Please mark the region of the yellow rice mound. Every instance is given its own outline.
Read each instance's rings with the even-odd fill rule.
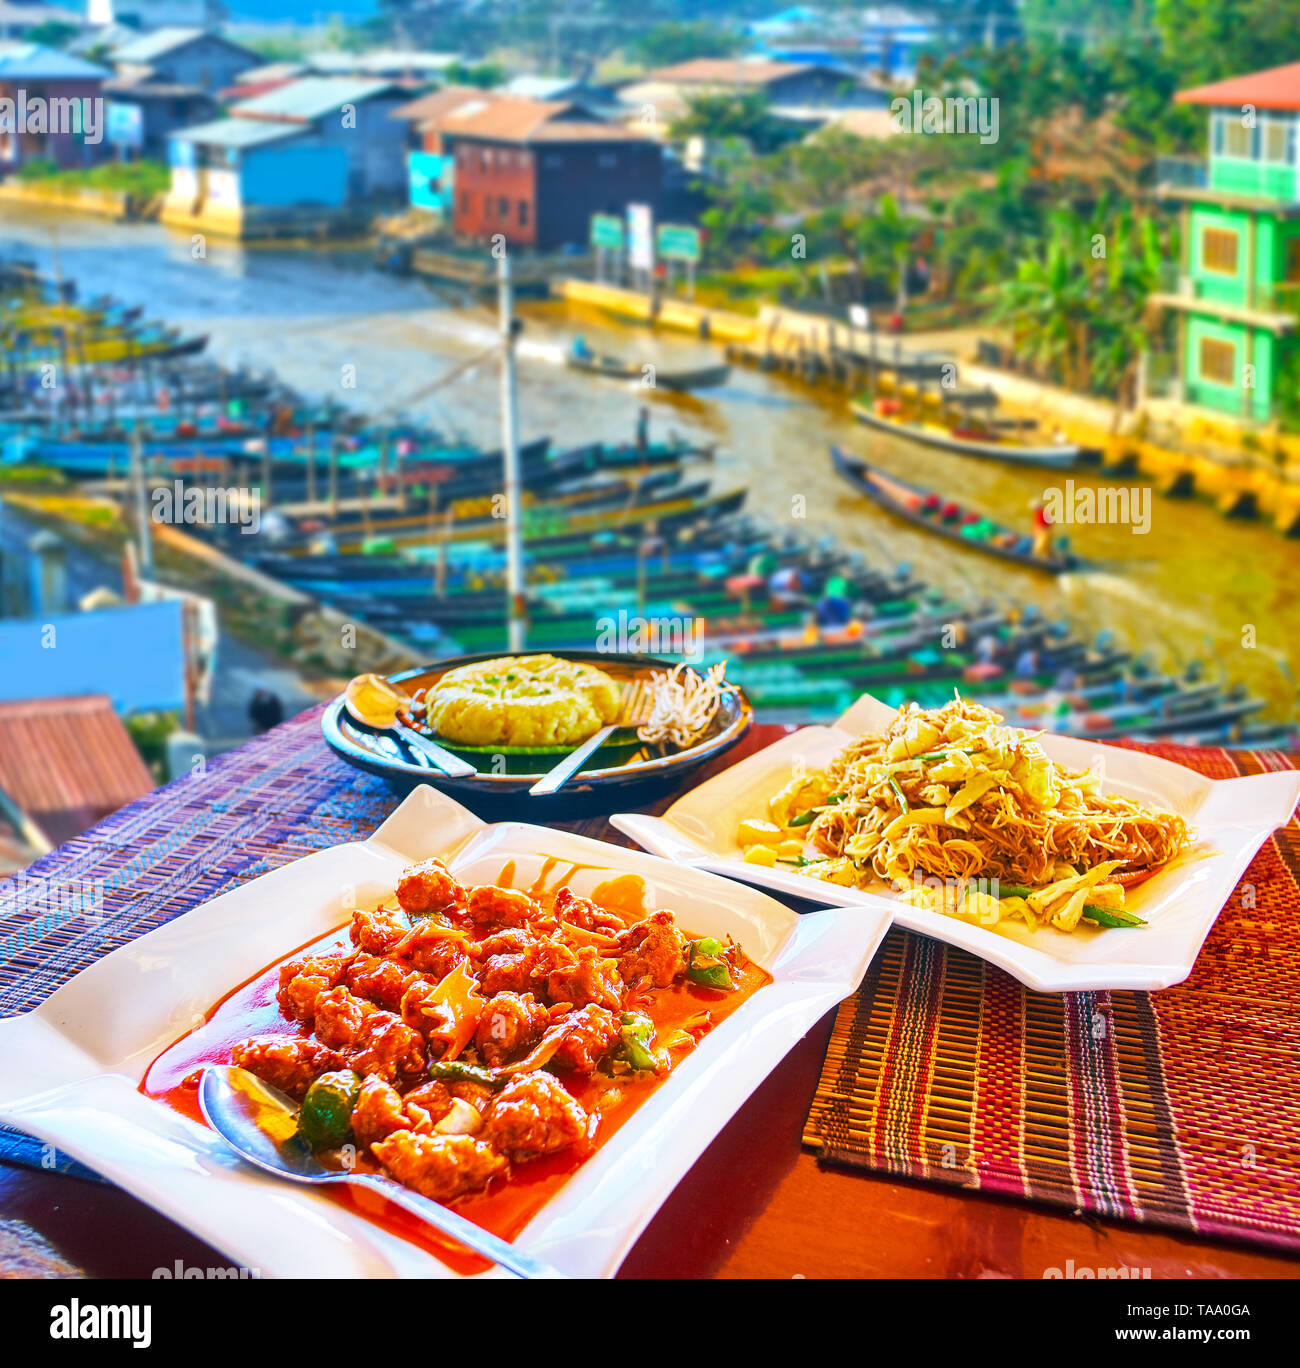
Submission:
[[[576,745],[617,718],[621,690],[612,678],[593,666],[545,655],[491,659],[449,671],[426,695],[427,721],[437,734],[450,741],[472,746],[545,746]]]

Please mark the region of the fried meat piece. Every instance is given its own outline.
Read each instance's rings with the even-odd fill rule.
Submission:
[[[373,1074],[391,1082],[423,1073],[426,1061],[424,1042],[420,1033],[399,1017],[357,997],[345,987],[341,986],[321,995],[316,1004],[316,1034],[321,1042],[344,1053],[348,1066],[364,1077]]]
[[[403,914],[397,910],[380,907],[372,911],[359,909],[354,913],[350,930],[351,939],[364,952],[377,956],[387,955],[405,936],[411,928]]]
[[[668,987],[685,969],[685,939],[676,926],[674,914],[667,909],[655,911],[619,935],[619,969],[622,979],[629,984],[649,984],[661,988]]]
[[[597,1005],[589,1004],[565,1018],[567,1029],[553,1058],[555,1063],[587,1075],[594,1073],[599,1063],[619,1038],[620,1020],[617,1014]]]
[[[621,931],[626,923],[619,916],[602,908],[591,900],[579,897],[566,885],[557,891],[553,905],[555,915],[571,925],[590,931]]]
[[[470,919],[481,925],[521,926],[540,914],[540,909],[527,894],[521,891],[489,885],[472,888],[468,894],[467,909]]]
[[[507,1169],[508,1161],[488,1144],[467,1135],[418,1134],[408,1129],[397,1131],[372,1146],[372,1153],[394,1178],[433,1200],[445,1202],[465,1193],[482,1188],[491,1178]]]
[[[342,953],[333,955],[309,956],[285,964],[280,968],[277,1001],[286,1017],[309,1024],[313,1021],[316,998],[342,981],[354,958],[354,953]]]
[[[403,910],[412,916],[420,916],[439,911],[449,911],[464,906],[465,891],[439,859],[431,858],[406,869],[397,885],[396,896]]]
[[[403,1097],[380,1078],[369,1078],[362,1084],[351,1118],[352,1129],[358,1144],[364,1147],[380,1142],[396,1131],[407,1130],[421,1134],[432,1133],[434,1126],[452,1109],[452,1097],[443,1084],[431,1081]]]
[[[344,976],[345,983],[353,994],[390,1011],[397,1011],[405,993],[412,983],[420,978],[418,973],[391,959],[362,954],[358,954]]]
[[[484,1117],[483,1137],[498,1150],[515,1158],[551,1153],[568,1147],[585,1138],[588,1124],[587,1113],[552,1074],[539,1070],[516,1076],[495,1096]]]
[[[234,1045],[230,1059],[237,1066],[248,1070],[270,1085],[279,1089],[300,1102],[311,1083],[318,1075],[343,1068],[345,1061],[340,1053],[310,1039],[285,1035],[272,1035],[251,1038]]]
[[[584,946],[575,950],[560,942],[548,941],[542,947],[537,968],[538,975],[545,975],[546,993],[552,1003],[566,1002],[578,1006],[593,1003],[613,1009],[619,1009],[625,988],[616,961],[603,957],[594,946]]]
[[[474,1043],[480,1056],[487,1065],[494,1066],[533,1043],[549,1025],[547,1009],[530,995],[506,991],[494,995],[488,1002],[479,1020]]]

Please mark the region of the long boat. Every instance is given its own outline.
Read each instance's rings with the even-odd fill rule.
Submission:
[[[945,502],[931,491],[882,471],[834,446],[831,451],[834,467],[853,487],[903,520],[970,549],[1028,568],[1056,574],[1080,568],[1083,562],[1071,553],[1058,551],[1042,557],[1026,547],[1027,537],[996,525],[974,514],[966,514],[961,522],[943,516]],[[982,535],[973,535],[973,529],[988,528]]]
[[[855,400],[850,403],[850,410],[861,422],[898,437],[954,453],[1017,464],[1063,468],[1073,466],[1083,454],[1083,449],[1074,443],[1034,442],[1026,439],[1023,426],[1016,424],[1001,425],[995,420],[983,425],[973,423],[948,425],[906,416],[889,401],[877,400],[874,406]]]
[[[718,386],[725,383],[730,373],[730,365],[725,363],[713,364],[684,369],[668,369],[637,361],[626,361],[610,355],[580,354],[570,352],[565,361],[572,369],[610,379],[639,382],[648,378],[647,372],[653,372],[652,387],[676,391],[687,391]]]

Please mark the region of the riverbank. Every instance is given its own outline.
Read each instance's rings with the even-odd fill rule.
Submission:
[[[1168,498],[1204,498],[1226,517],[1263,519],[1285,536],[1300,536],[1300,435],[1240,429],[1228,420],[1162,401],[1150,403],[1137,413],[1123,413],[1113,404],[980,365],[971,360],[971,329],[910,335],[898,341],[905,357],[920,352],[951,352],[961,381],[973,387],[993,389],[1010,416],[1032,418],[1086,449],[1101,452],[1102,469],[1118,475],[1140,475]],[[658,298],[598,282],[568,279],[557,284],[556,293],[567,301],[633,323],[685,333],[723,345],[731,362],[787,375],[806,384],[855,395],[873,378],[878,390],[938,410],[942,393],[899,380],[892,363],[894,340],[882,341],[876,370],[846,358],[862,334],[842,323],[782,306],[764,305],[752,316],[669,297]]]

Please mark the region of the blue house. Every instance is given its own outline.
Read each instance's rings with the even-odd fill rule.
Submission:
[[[340,217],[377,198],[397,199],[406,189],[404,129],[388,116],[406,98],[400,89],[385,81],[310,76],[234,106],[229,117],[176,132],[169,147],[173,182],[162,212],[164,222],[240,237],[255,237],[295,227],[329,227],[330,220],[321,210]]]

